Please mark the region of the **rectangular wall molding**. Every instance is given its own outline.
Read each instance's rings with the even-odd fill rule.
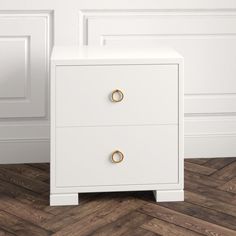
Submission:
[[[49,68],[50,54],[52,46],[53,25],[52,21],[53,11],[0,11],[0,49],[1,53],[0,60],[0,68],[1,72],[0,79],[1,86],[0,91],[0,140],[1,156],[0,163],[20,163],[49,162],[49,146],[50,142],[49,137],[49,96],[48,92],[49,88]]]
[[[0,141],[0,146],[1,152],[5,155],[1,155],[1,159],[0,163],[3,164],[7,164],[28,163],[40,163],[49,162],[50,143],[48,139],[28,139],[30,140],[24,139],[26,140],[12,140]]]
[[[79,19],[80,44],[85,45],[118,46],[145,46],[147,45],[156,47],[161,46],[173,47],[183,55],[185,60],[185,157],[211,157],[236,156],[236,149],[234,144],[236,139],[236,105],[236,64],[235,60],[236,50],[236,8],[231,9],[175,9],[167,10],[163,9],[125,10],[106,10],[86,9],[78,11]]]
[[[45,118],[48,113],[47,99],[48,95],[49,68],[49,59],[51,43],[51,13],[23,13],[9,12],[5,13],[1,10],[0,15],[0,49],[3,56],[0,58],[1,64],[4,68],[1,69],[2,72],[0,78],[1,85],[0,94],[0,118]]]
[[[0,72],[1,70],[0,79],[1,83],[0,92],[0,101],[4,99],[5,100],[23,100],[27,99],[28,95],[29,88],[29,80],[30,64],[29,59],[30,51],[29,53],[30,47],[30,36],[18,36],[0,36],[0,51],[4,57],[0,57]],[[12,68],[15,68],[15,72],[12,74]],[[11,71],[10,75],[8,71]],[[14,55],[18,54],[17,57]]]

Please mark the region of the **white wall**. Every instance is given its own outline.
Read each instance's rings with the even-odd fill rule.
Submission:
[[[168,45],[174,47],[185,56],[185,151],[186,157],[197,157],[236,156],[236,43],[236,2],[232,0],[182,0],[178,1],[162,0],[138,0],[134,1],[120,0],[102,0],[98,1],[90,0],[42,0],[38,1],[26,0],[0,0],[0,156],[0,163],[35,162],[49,161],[49,104],[48,100],[49,78],[49,65],[50,51],[54,43],[58,45],[76,45],[80,44],[96,45]]]

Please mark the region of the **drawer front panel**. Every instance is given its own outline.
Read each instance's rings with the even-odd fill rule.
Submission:
[[[166,184],[170,183],[174,184],[178,182],[178,167],[179,163],[178,152],[178,125],[163,125],[161,126],[137,126],[115,127],[91,127],[59,128],[56,129],[56,158],[55,162],[56,168],[56,187],[100,186],[121,185],[129,185]],[[123,161],[119,163],[113,163],[111,158],[112,153],[117,150],[123,153],[124,157]],[[117,162],[119,156],[114,156],[114,158]]]
[[[56,73],[56,126],[92,126],[115,125],[174,124],[178,124],[178,65],[112,65],[108,66],[57,66]],[[114,93],[114,99],[120,99],[123,92],[123,100],[119,102],[112,102],[111,95],[117,88],[122,92]]]

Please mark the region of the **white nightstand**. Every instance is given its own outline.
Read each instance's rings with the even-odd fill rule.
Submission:
[[[184,199],[183,183],[183,57],[171,49],[115,49],[103,47],[99,48],[77,47],[58,47],[53,50],[51,65],[51,184],[50,205],[69,205],[78,204],[78,193],[89,192],[153,190],[157,201],[180,201]]]

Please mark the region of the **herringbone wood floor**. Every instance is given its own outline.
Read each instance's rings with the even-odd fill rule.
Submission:
[[[229,158],[225,159],[197,159],[185,161],[185,202],[156,204],[151,192],[102,193],[98,194],[80,194],[80,206],[56,207],[48,207],[49,189],[49,164],[0,165],[0,235],[45,236],[43,235],[90,236],[100,235],[107,236],[145,236],[164,235],[177,236],[187,235],[232,236],[236,235],[236,158]]]

